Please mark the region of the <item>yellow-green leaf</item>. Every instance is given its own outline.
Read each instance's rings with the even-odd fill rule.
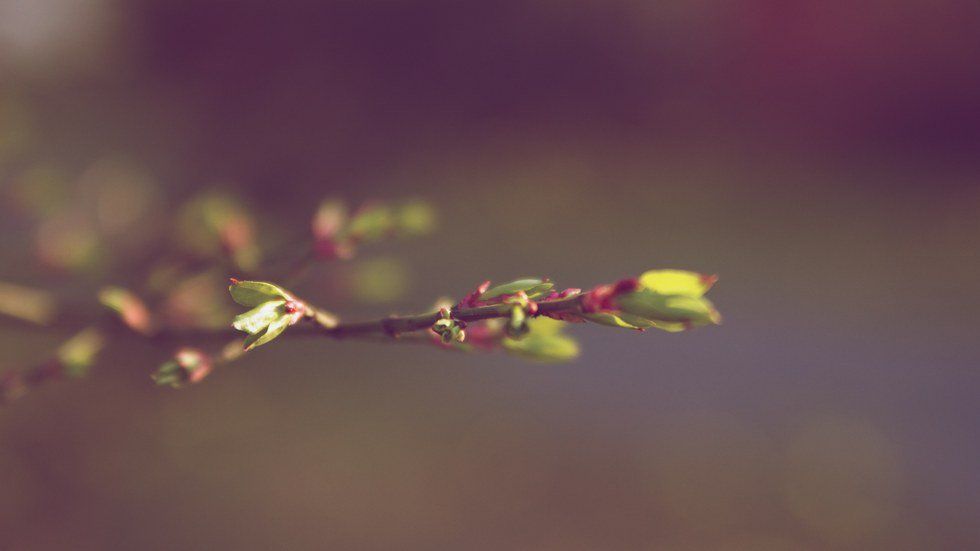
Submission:
[[[685,331],[689,329],[693,326],[687,323],[681,322],[649,321],[651,327],[672,333]]]
[[[703,296],[717,280],[717,276],[700,274],[695,272],[679,270],[651,270],[642,274],[639,278],[641,288],[665,295],[679,295],[697,298]]]
[[[591,322],[612,327],[617,327],[637,330],[652,326],[651,321],[621,313],[617,315],[606,312],[598,312],[594,313],[582,314],[582,317]]]
[[[646,289],[626,294],[618,298],[616,302],[623,313],[633,315],[649,321],[686,323],[697,326],[720,323],[720,316],[710,301],[704,298],[678,295],[663,295]]]
[[[571,360],[579,356],[579,346],[576,340],[562,333],[565,323],[548,318],[541,317],[528,320],[530,332],[520,339],[504,338],[501,345],[509,352],[532,360],[546,362],[562,362]]]
[[[573,338],[565,335],[535,335],[533,332],[520,340],[507,338],[503,340],[503,346],[509,352],[531,360],[546,362],[561,362],[573,360],[579,355],[579,345]]]

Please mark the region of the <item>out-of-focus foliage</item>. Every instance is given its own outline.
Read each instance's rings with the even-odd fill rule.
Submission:
[[[144,334],[150,334],[153,329],[153,320],[150,312],[143,301],[131,291],[117,287],[107,287],[100,290],[98,296],[100,303],[118,314],[120,318],[126,326],[135,331]]]
[[[356,262],[346,274],[346,284],[354,298],[362,302],[383,304],[404,297],[411,287],[411,272],[404,262],[394,257],[386,256]]]
[[[227,280],[224,274],[219,274],[211,271],[186,277],[178,267],[170,266],[162,266],[154,273],[150,286],[159,292],[163,292],[166,298],[161,306],[161,315],[168,324],[179,327],[216,329],[228,327],[228,320],[234,316],[233,304],[228,301],[227,288]]]
[[[57,357],[63,366],[63,370],[69,377],[81,377],[86,375],[98,355],[106,344],[106,336],[96,328],[88,328],[74,336],[57,349]]]
[[[353,199],[425,196],[440,210],[440,229],[431,239],[404,247],[413,285],[398,309],[408,312],[490,275],[545,274],[582,286],[653,266],[702,266],[722,273],[726,283],[709,295],[736,324],[679,339],[569,326],[584,346],[578,364],[554,366],[360,343],[299,342],[248,358],[196,393],[148,390],[144,370],[170,351],[116,342],[90,380],[47,387],[0,413],[0,532],[6,547],[33,551],[171,547],[333,549],[597,549],[818,550],[975,549],[977,540],[975,324],[979,250],[977,19],[976,2],[787,2],[511,1],[285,2],[270,10],[205,1],[3,0],[0,8],[0,279],[89,301],[105,282],[132,288],[154,306],[172,302],[165,289],[180,288],[172,323],[188,328],[212,302],[212,327],[225,329],[236,312],[225,288],[226,271],[188,277],[194,263],[145,247],[104,246],[82,272],[29,258],[39,219],[13,197],[21,176],[38,168],[64,183],[62,204],[83,204],[74,191],[82,174],[103,155],[127,159],[155,177],[162,200],[120,242],[147,225],[167,238],[175,211],[205,185],[218,180],[257,211],[263,249],[278,245],[277,226],[298,229],[323,195]],[[0,332],[0,377],[44,359],[67,334],[39,335],[17,323]],[[292,290],[328,304],[348,292],[332,266],[321,265]],[[157,293],[137,289],[140,267],[114,263],[134,252],[174,266]],[[482,323],[467,326],[467,344],[476,348]],[[83,222],[77,232],[98,232],[99,223]],[[345,300],[343,314],[362,313]]]
[[[322,259],[350,259],[359,245],[387,238],[406,237],[418,237],[432,232],[436,225],[434,209],[427,202],[416,199],[394,204],[377,201],[368,202],[353,212],[350,212],[346,203],[337,199],[329,199],[322,202],[313,219],[312,230],[315,241],[315,252]]]
[[[151,377],[158,385],[179,388],[185,385],[199,382],[211,372],[212,366],[212,359],[198,349],[185,348],[178,351],[173,358],[162,365]]]
[[[49,292],[25,287],[4,282],[0,282],[0,314],[17,318],[39,324],[45,324],[51,321],[56,313],[56,302],[54,298]]]
[[[256,239],[255,223],[249,211],[240,200],[228,194],[219,192],[206,192],[185,204],[178,215],[177,230],[177,238],[181,247],[201,257],[210,258],[226,253],[237,268],[247,271],[257,268],[261,259],[261,254]]]

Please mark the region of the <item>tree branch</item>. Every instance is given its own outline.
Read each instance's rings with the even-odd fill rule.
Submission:
[[[319,323],[315,314],[306,318],[311,323],[302,328],[298,327],[287,331],[284,335],[320,334],[336,338],[345,338],[369,335],[385,335],[396,337],[400,334],[429,329],[442,317],[442,312],[434,312],[412,316],[390,316],[379,320],[360,322],[327,324]],[[450,312],[452,319],[466,323],[489,319],[510,317],[513,304],[500,303],[495,305],[466,308],[454,307]],[[576,295],[568,298],[539,302],[536,315],[559,314],[581,314],[581,295]],[[320,312],[313,307],[313,312]]]

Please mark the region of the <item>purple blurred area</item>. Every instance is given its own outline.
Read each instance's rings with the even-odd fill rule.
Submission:
[[[496,1],[337,0],[320,2],[51,0],[0,0],[0,279],[86,297],[101,282],[131,284],[120,260],[145,253],[146,233],[165,224],[182,201],[215,187],[240,197],[278,238],[302,236],[320,199],[425,199],[437,208],[440,228],[430,237],[365,249],[353,264],[320,265],[299,293],[332,308],[334,287],[374,257],[407,293],[362,305],[346,297],[338,309],[353,316],[422,311],[441,295],[461,297],[480,281],[539,275],[582,289],[659,266],[720,274],[713,296],[726,324],[676,335],[574,326],[584,354],[570,365],[541,365],[502,355],[467,355],[355,342],[277,342],[181,391],[155,387],[147,376],[162,360],[151,346],[117,346],[88,378],[44,387],[0,411],[0,549],[80,549],[897,550],[980,548],[980,342],[977,337],[980,268],[980,2],[911,0],[848,2],[573,0]],[[3,325],[0,372],[37,360],[67,335]],[[97,218],[113,245],[99,245],[76,219],[44,211],[53,193],[85,198],[98,189]],[[80,267],[72,276],[50,267],[53,261]]]

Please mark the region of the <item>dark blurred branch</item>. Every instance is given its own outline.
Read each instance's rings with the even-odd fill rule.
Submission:
[[[94,326],[84,329],[63,343],[52,356],[38,364],[22,369],[9,371],[0,376],[0,404],[19,398],[32,389],[51,381],[69,377],[76,378],[85,375],[105,346],[106,338],[105,332],[101,326]]]

